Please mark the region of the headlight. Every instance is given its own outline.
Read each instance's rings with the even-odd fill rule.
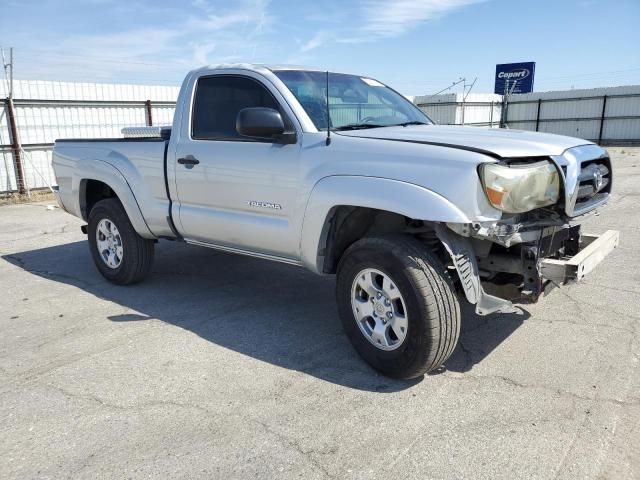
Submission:
[[[494,207],[508,213],[520,213],[530,211],[534,209],[553,204],[559,200],[559,177],[556,168],[549,161],[542,161],[531,164],[515,165],[509,166],[498,164],[486,164],[482,165],[480,172],[484,189],[488,199]]]

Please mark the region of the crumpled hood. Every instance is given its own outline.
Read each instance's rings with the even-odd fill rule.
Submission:
[[[569,148],[581,145],[593,144],[592,142],[576,138],[552,134],[517,130],[480,127],[446,126],[442,125],[418,125],[403,127],[387,127],[338,132],[340,135],[394,141],[400,141],[431,144],[481,151],[505,158],[560,155]]]

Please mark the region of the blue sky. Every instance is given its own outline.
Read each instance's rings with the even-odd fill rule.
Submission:
[[[165,1],[79,0],[57,1],[4,0],[0,10],[0,45],[15,47],[16,78],[164,84],[179,84],[186,70],[203,65],[223,62],[296,63],[372,76],[409,95],[432,94],[462,77],[478,80],[474,92],[492,92],[495,63],[537,61],[535,91],[631,84],[640,84],[640,0],[568,0],[519,2],[515,0],[239,0],[231,1],[203,0]]]

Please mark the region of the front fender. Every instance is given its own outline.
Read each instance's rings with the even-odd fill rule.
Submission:
[[[316,183],[310,194],[304,214],[300,244],[301,260],[306,267],[317,273],[322,272],[322,265],[318,265],[318,250],[327,218],[332,208],[344,205],[370,208],[388,211],[419,220],[454,223],[470,223],[469,218],[457,207],[441,195],[417,185],[405,182],[376,177],[356,176],[330,176],[322,179]]]
[[[104,183],[110,187],[115,193],[122,204],[136,232],[144,238],[152,239],[156,238],[150,230],[145,221],[133,192],[129,184],[126,179],[118,169],[112,165],[102,160],[92,159],[94,160],[81,160],[73,173],[72,186],[73,197],[77,203],[75,206],[76,212],[86,221],[88,221],[87,214],[83,201],[85,192],[86,180],[96,180]]]

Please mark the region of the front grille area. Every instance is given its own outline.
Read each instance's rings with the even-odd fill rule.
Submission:
[[[586,144],[567,149],[562,155],[550,157],[559,169],[562,176],[564,190],[563,194],[564,198],[559,203],[559,207],[563,209],[567,216],[571,218],[584,214],[606,203],[612,189],[613,172],[610,158],[605,150],[595,144]]]
[[[603,157],[593,160],[589,160],[582,162],[578,178],[577,190],[574,208],[574,212],[583,212],[599,204],[607,197],[611,190],[612,179],[611,172],[611,165],[609,157]]]

